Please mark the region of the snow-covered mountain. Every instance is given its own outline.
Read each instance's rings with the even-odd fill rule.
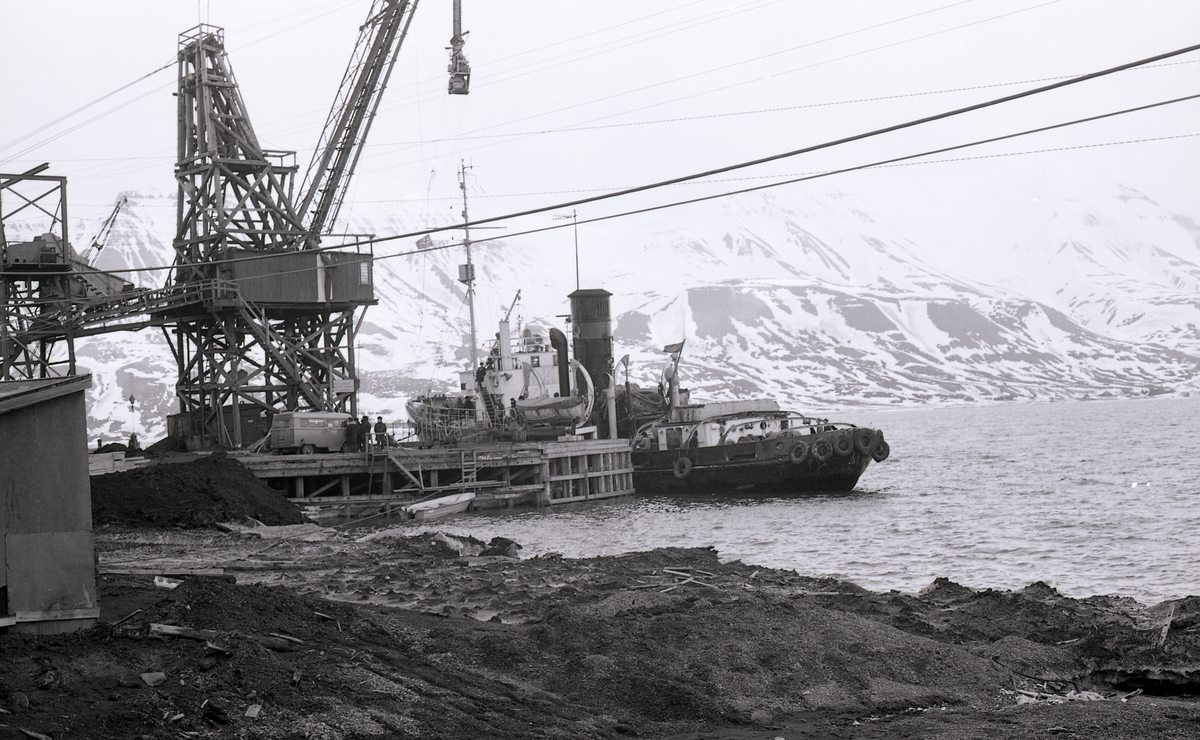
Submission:
[[[1132,396],[1200,391],[1200,228],[1189,216],[1172,213],[1138,192],[1117,187],[1085,201],[1043,201],[982,226],[967,243],[949,243],[934,225],[880,215],[868,200],[841,193],[750,195],[579,227],[583,287],[611,291],[618,355],[631,354],[633,382],[654,384],[665,359],[661,346],[687,339],[681,373],[695,400],[770,395],[797,409],[818,410],[857,405]],[[466,362],[469,318],[456,266],[464,260],[461,247],[400,257],[414,245],[391,242],[376,246],[375,289],[379,304],[368,309],[358,340],[365,410],[400,420],[405,397],[430,388],[449,389]],[[92,437],[126,437],[132,417],[127,398],[134,394],[140,436],[160,437],[173,402],[174,365],[161,333],[147,330],[135,335],[113,334],[77,342],[81,362],[95,373],[90,408]],[[543,327],[561,325],[576,278],[569,230],[552,239],[525,237],[477,245],[473,253],[480,285],[477,312],[480,341],[490,337],[519,289],[522,297],[513,317]],[[111,268],[170,264],[174,208],[171,196],[132,193],[96,266]],[[349,231],[382,235],[412,232],[417,225],[403,214],[359,211],[348,216]],[[133,282],[158,287],[164,275],[140,272]],[[93,233],[95,225],[79,224],[73,233]]]

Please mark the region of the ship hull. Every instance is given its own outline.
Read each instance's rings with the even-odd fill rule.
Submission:
[[[853,451],[846,455],[832,455],[823,461],[810,455],[799,462],[793,462],[789,440],[766,440],[700,448],[634,451],[632,456],[634,467],[634,485],[639,494],[732,492],[741,491],[792,493],[796,494],[846,491],[852,490],[872,460],[871,455]]]

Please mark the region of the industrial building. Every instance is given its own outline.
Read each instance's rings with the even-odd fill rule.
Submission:
[[[91,375],[0,382],[0,491],[0,630],[41,634],[68,632],[93,626],[99,617],[88,463],[85,392],[91,386]]]

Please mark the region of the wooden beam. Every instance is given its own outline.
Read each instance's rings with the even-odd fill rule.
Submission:
[[[339,483],[341,479],[339,478],[328,482],[316,489],[306,494],[303,498],[310,499],[331,488]],[[343,495],[345,495],[345,487],[343,487]]]
[[[29,622],[83,619],[98,619],[100,612],[100,608],[87,608],[83,609],[38,611],[20,611],[15,613],[14,618],[16,623]]]

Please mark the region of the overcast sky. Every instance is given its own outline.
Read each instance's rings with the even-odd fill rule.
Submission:
[[[1192,0],[697,0],[574,2],[542,0],[462,0],[468,57],[474,71],[470,96],[447,96],[446,61],[452,20],[450,0],[421,0],[348,197],[347,207],[394,207],[418,223],[458,214],[456,171],[462,160],[472,166],[472,217],[481,218],[718,168],[884,127],[1200,43],[1200,3]],[[306,165],[370,4],[367,0],[0,1],[0,172],[18,172],[43,162],[68,179],[72,216],[103,218],[123,190],[174,190],[176,54],[179,34],[201,22],[223,27],[230,60],[259,139],[266,148],[297,150]],[[858,191],[942,218],[941,195],[1015,197],[1049,188],[1064,195],[1106,182],[1126,184],[1200,220],[1200,103],[1192,101],[941,156],[958,161],[873,170],[822,180],[822,187]],[[1194,52],[1152,66],[919,128],[715,178],[720,182],[672,187],[641,198],[580,207],[580,217],[767,182],[773,177],[850,166],[1200,93],[1200,54]]]

